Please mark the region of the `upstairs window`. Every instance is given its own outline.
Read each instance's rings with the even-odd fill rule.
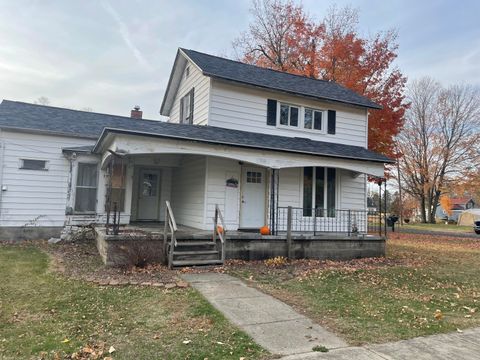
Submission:
[[[21,159],[21,162],[20,169],[29,170],[41,170],[46,171],[47,169],[47,161],[45,160],[24,159]]]
[[[299,117],[299,107],[293,106],[286,104],[281,103],[280,106],[280,115],[279,124],[282,125],[287,126],[298,127]]]
[[[307,129],[321,130],[324,128],[322,124],[323,118],[323,111],[311,109],[312,108],[305,108],[304,113],[304,128]]]
[[[94,213],[96,209],[98,170],[98,165],[95,163],[79,163],[78,165],[75,200],[75,212],[80,213]]]
[[[194,100],[194,88],[192,88],[187,94],[180,99],[180,123],[185,124],[193,124],[193,120]]]

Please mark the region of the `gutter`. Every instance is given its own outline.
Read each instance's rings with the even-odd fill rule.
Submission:
[[[174,139],[179,140],[213,144],[245,148],[266,150],[291,153],[295,153],[307,155],[319,156],[342,159],[347,159],[361,161],[366,161],[380,163],[395,163],[395,160],[385,157],[385,160],[378,160],[359,157],[343,156],[328,154],[315,153],[306,151],[290,150],[279,148],[256,146],[245,144],[235,144],[219,141],[190,138],[179,136],[160,134],[156,134],[139,131],[134,131],[115,128],[110,128],[106,127],[103,130],[95,145],[92,150],[92,153],[97,153],[100,149],[103,139],[110,133],[114,133],[161,138]]]

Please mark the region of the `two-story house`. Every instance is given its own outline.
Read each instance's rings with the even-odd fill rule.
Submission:
[[[339,216],[341,210],[363,210],[367,209],[366,190],[367,176],[384,177],[384,165],[390,159],[367,149],[368,112],[380,108],[374,102],[337,84],[262,68],[186,49],[179,48],[159,113],[170,119],[166,122],[141,119],[141,111],[135,108],[129,118],[4,100],[0,106],[0,239],[58,236],[63,227],[78,224],[101,223],[106,221],[106,209],[113,202],[121,213],[120,222],[164,221],[166,200],[170,202],[178,224],[198,229],[211,229],[216,205],[221,209],[228,229],[257,229],[265,225],[272,227],[279,226],[278,209],[290,206],[298,210],[295,217],[302,219],[316,218],[317,230],[321,231],[331,218]]]

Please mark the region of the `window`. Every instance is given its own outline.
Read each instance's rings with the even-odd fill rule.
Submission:
[[[326,117],[324,114],[325,111],[316,109],[302,107],[300,106],[295,106],[283,103],[280,103],[279,107],[277,124],[283,126],[288,126],[308,130],[318,130],[323,132],[325,128],[324,121]]]
[[[75,212],[83,213],[90,212],[95,212],[96,208],[97,185],[98,173],[98,165],[95,163],[79,163],[78,166],[76,187],[75,204]]]
[[[257,172],[247,171],[247,183],[262,183],[262,174],[261,172]]]
[[[187,94],[180,99],[180,123],[187,124],[193,124],[193,119],[194,97],[194,89],[192,88]]]
[[[124,211],[125,195],[126,171],[126,166],[121,164],[114,164],[113,168],[113,172],[111,176],[111,207],[112,205],[111,211],[115,210],[114,209],[114,203],[117,203],[117,211]]]
[[[299,107],[297,107],[285,104],[280,104],[280,119],[279,121],[280,125],[298,127],[299,115]]]
[[[336,199],[336,169],[332,168],[316,167],[304,167],[303,202],[303,216],[312,216],[312,210],[314,207],[317,218],[326,216],[331,217],[335,217]]]
[[[304,113],[304,127],[305,129],[309,129],[322,130],[322,122],[323,112],[319,110],[309,109],[311,108],[305,108]]]
[[[187,66],[185,70],[185,78],[188,78],[190,74],[190,66]]]
[[[47,170],[46,166],[47,162],[48,161],[43,160],[23,159],[21,159],[21,164],[20,169],[31,170]]]

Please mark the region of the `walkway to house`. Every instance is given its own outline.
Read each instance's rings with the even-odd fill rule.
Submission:
[[[189,282],[196,289],[216,308],[224,314],[226,318],[250,335],[255,341],[273,354],[287,355],[311,352],[315,346],[324,346],[331,350],[348,346],[345,342],[333,334],[324,329],[282,302],[253,288],[249,287],[239,280],[226,274],[210,273],[203,273],[199,274],[182,274],[183,279]]]
[[[348,360],[352,359],[363,360],[409,360],[413,359],[417,360],[448,359],[477,360],[480,358],[480,328],[466,330],[461,333],[454,333],[435,335],[396,342],[358,347],[350,347],[332,350],[326,353],[314,353],[293,355],[282,358],[284,360],[328,360]]]
[[[238,279],[225,274],[214,273],[182,274],[183,279],[187,281],[234,324],[250,335],[255,341],[273,354],[284,355],[283,360],[312,360],[316,359],[345,360],[356,359],[360,360],[455,359],[479,359],[480,349],[480,328],[466,330],[461,333],[442,334],[383,344],[369,345],[361,347],[350,347],[341,339],[319,326],[284,303],[247,285]],[[324,353],[312,351],[315,346],[324,346],[330,350]]]

